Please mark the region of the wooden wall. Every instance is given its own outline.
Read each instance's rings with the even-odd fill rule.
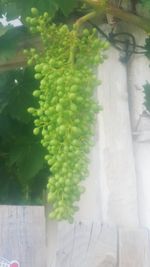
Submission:
[[[90,174],[88,178],[85,182],[86,191],[83,195],[79,204],[80,209],[76,216],[73,225],[66,222],[57,223],[48,219],[48,213],[50,208],[46,206],[46,215],[43,207],[34,207],[0,206],[0,257],[4,257],[10,260],[16,260],[20,261],[20,267],[150,267],[150,171],[150,117],[143,104],[144,100],[143,87],[145,80],[150,80],[150,74],[149,63],[144,56],[140,55],[133,56],[126,66],[119,61],[120,54],[116,49],[110,48],[107,59],[103,65],[98,68],[98,75],[103,84],[97,90],[96,96],[103,107],[103,111],[97,116],[96,133],[94,138],[95,144],[90,154]],[[138,40],[142,43],[145,37],[143,32],[136,31],[136,29],[129,29],[134,31]]]
[[[45,216],[44,207],[22,206],[9,206],[3,205],[5,206],[0,206],[0,257],[6,258],[9,261],[17,260],[20,264],[20,267],[46,267],[46,256],[45,251],[46,253],[45,242]],[[2,267],[10,267],[12,266],[2,265]]]
[[[146,267],[150,266],[150,243],[149,239],[150,219],[150,135],[150,117],[145,111],[143,104],[143,85],[146,80],[150,80],[150,74],[149,63],[144,56],[140,55],[133,56],[126,66],[119,59],[120,55],[118,51],[110,47],[108,58],[98,71],[98,75],[103,84],[97,89],[97,96],[103,107],[103,111],[99,115],[97,120],[95,140],[95,145],[90,155],[91,161],[89,178],[85,182],[86,188],[86,192],[82,197],[80,203],[80,212],[76,215],[75,222],[71,225],[65,222],[55,223],[48,220],[47,227],[49,235],[47,237],[47,267]],[[136,37],[141,44],[145,37],[144,33],[136,29],[129,28],[130,31],[136,32]]]

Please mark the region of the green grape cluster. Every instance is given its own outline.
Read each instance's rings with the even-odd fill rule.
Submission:
[[[88,176],[88,163],[89,161],[88,154],[93,143],[95,116],[101,108],[93,97],[94,92],[96,87],[99,83],[95,74],[96,66],[104,61],[103,51],[107,49],[108,44],[98,38],[95,29],[91,30],[85,29],[79,31],[76,26],[58,25],[52,22],[47,13],[39,17],[37,10],[32,9],[32,16],[26,19],[32,33],[40,33],[43,44],[43,49],[39,52],[33,48],[28,51],[28,65],[33,64],[35,71],[35,79],[39,80],[39,87],[33,92],[33,96],[37,98],[37,108],[28,107],[28,111],[35,117],[34,123],[35,127],[33,131],[34,135],[41,134],[41,144],[45,147],[47,152],[45,158],[52,174],[47,185],[48,191],[48,200],[52,205],[52,211],[49,217],[59,220],[67,220],[72,221],[74,213],[78,210],[76,203],[85,189],[80,183]]]

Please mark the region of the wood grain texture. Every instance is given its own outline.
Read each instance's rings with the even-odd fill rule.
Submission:
[[[56,221],[52,220],[49,219],[49,214],[51,211],[51,207],[48,203],[45,207],[45,211],[46,225],[46,266],[49,267],[56,267],[56,260],[57,254],[56,256],[57,249],[57,245],[58,227],[58,223]]]
[[[102,84],[99,88],[99,94],[98,98],[103,107],[103,111],[99,115],[99,134],[100,144],[99,148],[100,160],[100,173],[101,191],[103,222],[110,224],[114,224],[122,226],[138,226],[138,215],[137,190],[135,166],[132,143],[132,137],[128,101],[127,78],[126,68],[119,60],[120,54],[115,49],[111,48],[108,54],[108,58],[99,69],[99,76],[102,81]]]
[[[80,222],[70,225],[66,223],[60,223],[59,228],[57,248],[56,257],[56,267],[99,267],[116,267],[117,261],[117,232],[116,228],[111,226],[105,225],[101,225],[100,223],[92,222],[91,223],[87,222]]]
[[[96,241],[101,231],[101,225],[100,223],[80,222],[73,223],[75,224],[61,223],[59,224],[58,243],[57,252],[56,267],[87,267],[88,265],[88,259],[92,249],[93,249],[93,245]]]
[[[117,227],[111,225],[95,223],[81,222],[70,225],[66,223],[59,224],[58,245],[57,243],[56,263],[55,267],[98,267],[150,267],[150,244],[149,233],[147,229],[141,228],[121,228],[117,229]]]
[[[22,206],[7,206],[3,205],[5,206],[0,206],[0,256],[10,260],[14,260],[14,259],[19,261],[21,267],[45,267],[46,265],[45,261],[46,257],[45,252],[45,222],[44,207]]]
[[[150,251],[149,234],[147,230],[145,229],[120,229],[119,234],[119,267],[149,267],[150,265]]]
[[[101,222],[102,220],[102,211],[101,207],[102,201],[101,202],[100,175],[100,169],[99,148],[99,142],[98,123],[95,128],[96,128],[95,131],[96,133],[94,137],[94,146],[91,150],[89,157],[90,162],[89,165],[89,175],[82,183],[86,190],[81,196],[79,203],[76,204],[79,205],[79,210],[75,215],[75,220],[76,222],[83,221],[87,221],[91,222],[91,217],[93,221],[97,221]]]
[[[133,145],[132,132],[130,120],[130,111],[133,112],[132,120],[134,120],[133,130],[136,131],[137,122],[143,111],[143,92],[138,93],[139,89],[145,81],[141,77],[147,77],[149,72],[148,66],[144,72],[147,62],[138,55],[138,65],[136,69],[136,57],[134,59],[132,72],[132,62],[129,63],[128,68],[119,61],[119,52],[111,48],[109,52],[109,58],[99,69],[99,76],[103,83],[98,90],[98,99],[104,110],[99,114],[96,129],[95,146],[91,154],[90,176],[85,183],[87,190],[81,199],[80,205],[80,211],[75,218],[75,223],[71,225],[64,223],[58,223],[57,238],[55,235],[56,246],[55,263],[46,267],[150,267],[150,253],[149,232],[145,229],[139,227],[139,205],[142,211],[146,211],[146,215],[141,213],[141,217],[147,220],[145,226],[150,227],[150,210],[149,206],[150,200],[149,187],[150,189],[149,154],[150,148],[146,138],[137,141],[146,141],[145,145],[140,144],[139,154],[141,153],[137,165],[140,166],[140,162],[145,169],[144,172],[146,183],[143,179],[142,174],[135,164]],[[149,131],[150,125],[145,118],[140,125],[140,130],[146,125],[146,130]],[[137,172],[139,172],[139,180],[142,182],[137,181]],[[128,85],[132,86],[128,90]],[[127,92],[131,89],[130,93]]]
[[[117,257],[118,259],[117,252],[117,239],[118,241],[117,234],[117,228],[113,226],[106,225],[102,225],[101,228],[101,230],[95,243],[94,241],[90,252],[89,253],[89,259],[87,263],[87,267],[117,267]]]
[[[134,55],[131,59],[127,67],[128,73],[128,80],[130,103],[130,110],[132,126],[132,130],[134,145],[135,164],[136,170],[137,182],[138,200],[140,223],[141,225],[150,229],[150,193],[149,189],[150,187],[150,166],[149,162],[150,154],[150,116],[148,111],[147,113],[144,103],[145,102],[143,85],[146,84],[146,81],[150,82],[150,70],[149,65],[150,61],[143,55]],[[144,32],[138,29],[131,27],[130,30],[136,37],[137,43],[144,44],[146,36]]]

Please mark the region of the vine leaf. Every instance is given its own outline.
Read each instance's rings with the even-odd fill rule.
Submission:
[[[145,100],[144,104],[148,112],[149,111],[150,113],[150,83],[147,82],[143,87],[144,88]]]
[[[61,9],[65,16],[68,16],[73,10],[77,5],[78,1],[76,0],[56,0],[57,3],[60,9]]]
[[[35,100],[32,95],[32,92],[37,85],[37,81],[33,78],[33,70],[31,69],[21,69],[23,70],[19,70],[11,72],[4,73],[0,75],[0,113],[4,112],[13,119],[15,119],[22,123],[26,123],[27,124],[32,121],[32,119],[31,115],[27,112],[27,108],[32,105],[34,106]]]
[[[4,35],[4,33],[5,35],[7,31],[13,28],[13,26],[11,25],[4,26],[3,24],[0,24],[0,37]]]
[[[14,77],[11,81],[11,86],[9,98],[9,105],[7,109],[7,113],[11,116],[11,118],[15,119],[26,124],[32,121],[32,119],[31,115],[27,111],[28,107],[33,105],[34,107],[35,100],[32,95],[33,90],[37,87],[37,82],[33,79],[32,72],[29,68],[24,70],[20,71],[14,75]]]
[[[46,183],[47,174],[42,173],[41,171],[46,168],[44,160],[45,151],[41,145],[39,138],[33,135],[33,119],[29,113],[28,115],[27,109],[30,105],[34,105],[32,94],[32,91],[37,87],[37,82],[33,77],[33,68],[29,68],[25,69],[19,69],[11,72],[1,73],[0,78],[0,164],[2,161],[2,167],[0,166],[0,177],[7,177],[3,180],[3,185],[4,191],[0,188],[0,203],[10,201],[9,203],[13,203],[14,199],[18,204],[22,198],[23,204],[26,197],[24,193],[25,188],[29,188],[29,197],[32,190],[30,184],[36,184],[38,175],[41,174],[39,181],[39,189],[36,197],[40,197],[43,189]],[[42,180],[44,175],[46,180]]]
[[[149,37],[145,39],[145,46],[144,47],[146,51],[145,50],[145,54],[149,60],[150,58],[150,37]]]
[[[25,136],[20,139],[18,139],[10,149],[9,154],[9,165],[11,166],[15,164],[18,174],[19,179],[24,183],[29,180],[37,174],[44,166],[44,151],[38,140],[37,140],[33,137],[32,143],[31,140],[32,136]]]
[[[0,38],[0,58],[1,62],[5,63],[8,60],[13,56],[14,56],[18,48],[19,42],[19,41],[23,40],[28,33],[25,26],[19,26],[17,27],[9,26],[5,28],[1,28],[2,35],[1,33]]]
[[[22,0],[13,0],[12,2],[11,0],[12,9],[9,3],[6,3],[5,8],[5,14],[7,11],[7,17],[9,20],[12,19],[17,18],[20,16],[22,21],[24,21],[26,17],[30,15],[31,13],[31,8],[34,7],[38,9],[40,13],[42,13],[46,11],[53,17],[58,7],[56,1],[52,0],[43,0],[45,1],[37,0],[32,0],[28,1]]]

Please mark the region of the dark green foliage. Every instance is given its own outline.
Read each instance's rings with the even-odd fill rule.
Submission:
[[[147,82],[143,87],[144,88],[145,100],[144,104],[147,110],[150,112],[150,83]]]
[[[139,0],[140,3],[144,6],[148,8],[150,8],[150,1],[148,0]]]
[[[27,29],[24,25],[16,27],[10,26],[2,26],[1,24],[0,29],[0,60],[1,64],[6,62],[13,57],[14,57],[19,48],[20,50],[20,44],[25,42],[27,39],[31,38],[31,34],[29,33]]]
[[[42,195],[46,185],[49,174],[49,171],[45,165],[44,158],[44,150],[40,144],[40,137],[34,136],[32,131],[33,127],[33,120],[27,110],[28,107],[35,105],[32,95],[32,90],[36,89],[38,84],[35,80],[31,69],[20,69],[15,71],[7,72],[0,74],[0,203],[19,204],[32,203],[40,204],[42,201]],[[0,11],[1,15],[7,13],[7,19],[9,20],[20,17],[23,23],[25,18],[25,17],[29,15],[32,7],[38,8],[40,14],[46,11],[53,17],[57,11],[56,21],[58,16],[62,18],[72,12],[78,1],[74,0],[57,1],[53,0],[32,0],[28,1],[20,0],[0,0]],[[4,26],[0,25],[0,61],[5,63],[10,58],[13,56],[18,48],[18,44],[23,43],[24,39],[28,37],[28,33],[24,25],[20,27]]]
[[[145,39],[145,46],[144,47],[146,51],[145,54],[150,60],[150,37],[149,37]]]
[[[31,105],[35,106],[31,91],[37,86],[37,82],[33,79],[32,70],[30,69],[23,69],[5,73],[0,75],[0,163],[0,203],[34,203],[36,202],[41,203],[43,190],[47,182],[47,170],[44,163],[44,150],[40,143],[39,138],[35,137],[32,132],[33,126],[32,117],[27,112],[27,108]],[[33,195],[35,199],[31,199]],[[37,190],[33,187],[36,186]]]
[[[20,16],[24,19],[30,12],[31,8],[35,6],[35,7],[39,9],[41,13],[47,11],[52,15],[54,14],[57,9],[57,5],[56,5],[55,1],[51,0],[43,0],[45,1],[37,0],[16,0],[7,0],[4,5],[4,1],[0,1],[0,8],[1,14],[6,14],[7,12],[7,17],[9,20]]]
[[[67,16],[71,11],[72,13],[72,11],[77,5],[78,1],[76,0],[62,0],[64,1],[60,0],[56,0],[55,2],[59,5],[58,6],[62,11],[65,16]]]
[[[68,15],[74,8],[78,2],[78,0],[43,0],[45,1],[37,0],[12,0],[5,0],[7,1],[1,0],[0,3],[0,13],[3,14],[7,13],[8,20],[9,19],[13,19],[19,16],[21,16],[24,22],[24,18],[30,14],[30,11],[32,7],[36,7],[40,12],[41,14],[46,11],[52,16],[54,16],[55,12],[60,8],[64,15]],[[4,3],[5,1],[5,5]]]
[[[139,0],[137,7],[137,9],[139,13],[142,17],[144,17],[148,19],[150,18],[150,0]]]
[[[0,203],[23,204],[29,203],[36,204],[41,204],[43,200],[43,192],[46,186],[49,173],[49,169],[45,166],[44,157],[44,150],[40,144],[40,137],[34,136],[32,132],[33,126],[33,120],[31,115],[27,111],[27,107],[35,107],[34,99],[32,96],[32,90],[38,88],[38,83],[35,81],[32,69],[21,69],[0,74]],[[46,10],[53,18],[57,13],[56,22],[63,22],[70,13],[76,15],[74,10],[82,12],[82,10],[75,9],[79,3],[82,3],[82,0],[27,0],[0,0],[0,16],[7,13],[8,20],[20,17],[24,24],[25,17],[29,16],[32,7],[36,7],[41,15]],[[14,55],[18,46],[28,34],[24,26],[15,28],[11,26],[3,27],[0,23],[0,59],[1,63],[7,59]],[[145,97],[145,105],[148,111],[150,111],[150,84],[147,83],[144,87]],[[150,10],[150,0],[133,1],[134,2],[142,3],[144,10]],[[145,46],[146,52],[146,56],[150,59],[150,39],[147,37]]]

